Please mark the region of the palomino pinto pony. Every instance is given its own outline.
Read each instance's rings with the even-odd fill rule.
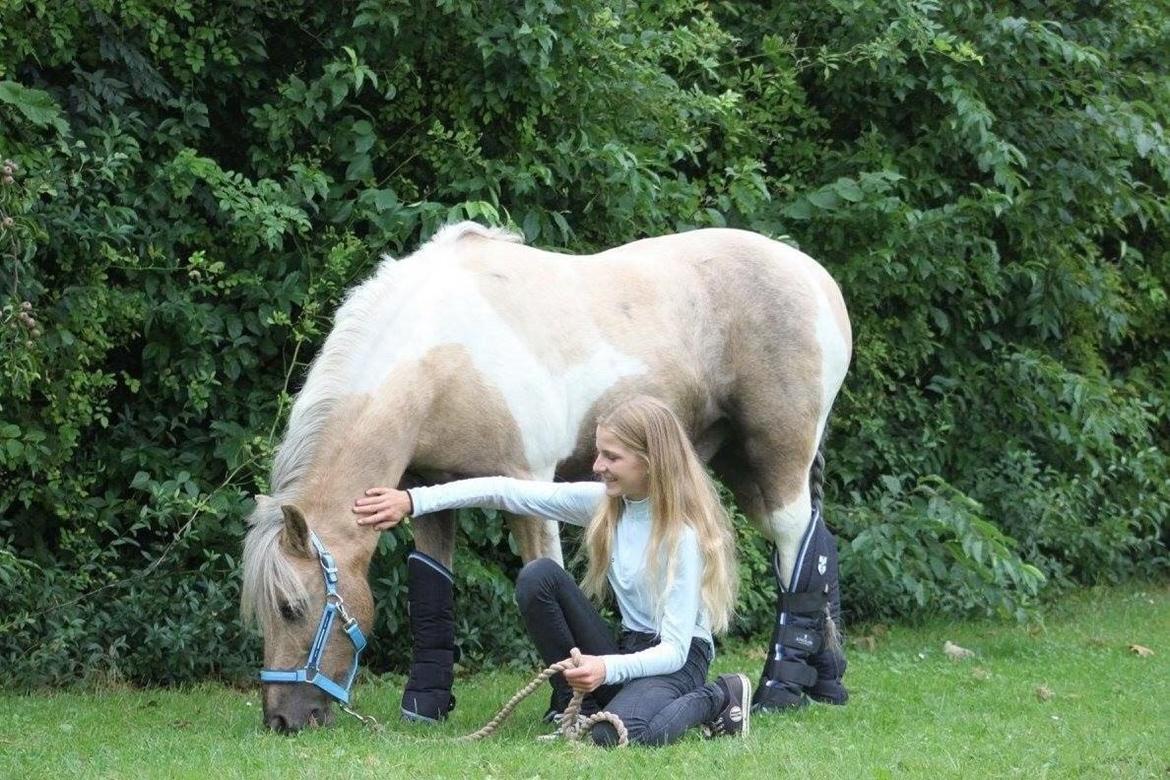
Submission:
[[[295,403],[273,467],[271,497],[258,497],[244,546],[242,611],[264,631],[264,724],[282,732],[331,721],[331,701],[346,703],[361,637],[371,629],[375,607],[366,574],[379,535],[356,525],[351,503],[370,486],[426,484],[473,476],[501,475],[542,480],[590,478],[595,421],[601,412],[634,393],[662,398],[682,420],[699,452],[774,546],[778,588],[777,621],[757,705],[767,709],[802,705],[806,697],[843,703],[843,658],[828,637],[838,605],[835,544],[819,517],[819,444],[851,357],[851,325],[838,286],[818,263],[790,246],[743,230],[711,229],[642,240],[590,256],[567,256],[524,246],[515,235],[463,222],[445,228],[409,258],[382,261],[374,276],[349,293]],[[447,512],[418,519],[413,528],[418,554],[412,556],[411,619],[417,633],[420,620],[449,619],[455,516]],[[428,720],[443,718],[450,706],[451,629],[415,642],[414,698],[403,702],[404,715]],[[525,562],[540,557],[562,560],[557,525],[537,517],[511,517],[510,527]]]

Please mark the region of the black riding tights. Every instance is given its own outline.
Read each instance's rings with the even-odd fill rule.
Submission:
[[[589,656],[637,652],[658,642],[656,636],[626,630],[616,642],[611,628],[564,569],[551,559],[536,559],[523,568],[517,580],[517,599],[528,633],[546,664],[556,663],[568,657],[573,646]],[[619,685],[603,685],[590,694],[598,707],[618,715],[626,726],[630,741],[650,745],[663,745],[677,740],[688,728],[714,719],[725,705],[725,696],[721,688],[705,681],[713,650],[705,640],[693,639],[684,667],[670,674],[638,678]],[[552,706],[562,711],[571,697],[571,690],[560,674],[550,680],[554,690]],[[594,727],[592,734],[595,743],[606,745],[616,744],[616,731],[606,722]]]

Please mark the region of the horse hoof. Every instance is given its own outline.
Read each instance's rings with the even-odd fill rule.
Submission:
[[[802,691],[771,680],[763,680],[753,696],[752,713],[763,713],[789,711],[805,707],[809,704],[809,700]]]
[[[402,719],[411,722],[429,724],[437,724],[441,722],[442,718],[434,718],[415,712],[410,711],[405,708],[401,708],[401,715]]]

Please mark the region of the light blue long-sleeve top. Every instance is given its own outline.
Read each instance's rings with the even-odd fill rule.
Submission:
[[[683,667],[693,638],[700,637],[713,647],[709,622],[701,604],[702,563],[696,532],[689,526],[684,526],[676,555],[675,573],[664,599],[660,619],[656,611],[652,594],[656,591],[645,566],[651,526],[649,500],[633,501],[624,498],[625,507],[615,529],[608,578],[617,600],[624,628],[657,635],[661,639],[658,645],[633,653],[602,656],[606,670],[606,684],[621,683],[635,678],[673,673]],[[586,527],[606,492],[601,482],[559,483],[520,480],[502,477],[465,479],[436,486],[409,489],[415,516],[446,509],[477,507],[497,509]]]

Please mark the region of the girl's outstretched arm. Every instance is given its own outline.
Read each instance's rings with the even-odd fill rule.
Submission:
[[[353,512],[362,516],[357,521],[360,525],[371,526],[378,530],[393,528],[408,514],[420,515],[447,509],[475,507],[498,509],[517,514],[541,517],[550,520],[578,525],[587,525],[606,490],[601,482],[549,482],[497,477],[483,477],[455,481],[443,484],[400,491],[389,488],[374,488],[355,501]]]

